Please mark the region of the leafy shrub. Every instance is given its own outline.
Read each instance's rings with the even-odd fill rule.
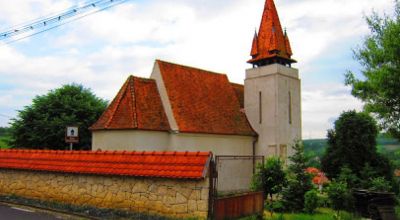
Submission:
[[[325,194],[318,194],[318,207],[322,207],[326,208],[329,207],[330,203],[329,205],[329,199],[327,195]]]
[[[314,213],[316,208],[318,208],[319,203],[318,199],[318,194],[316,190],[311,190],[307,192],[306,192],[304,196],[305,201],[304,206],[304,211],[307,213],[313,214]]]
[[[332,208],[335,210],[352,210],[353,208],[353,202],[354,200],[352,195],[349,189],[348,188],[346,183],[342,182],[340,182],[332,181],[327,190],[328,197]]]
[[[265,204],[264,208],[272,213],[277,212],[283,212],[284,210],[284,205],[282,201],[280,200],[273,201],[273,202],[268,200],[268,201],[265,202]]]
[[[391,183],[387,181],[384,177],[377,177],[372,179],[370,185],[369,190],[373,191],[386,192],[390,192],[392,187],[391,188]]]

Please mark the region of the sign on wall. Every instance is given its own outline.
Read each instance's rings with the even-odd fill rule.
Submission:
[[[79,141],[79,130],[78,126],[67,126],[66,130],[66,134],[65,139],[66,143],[78,143]]]

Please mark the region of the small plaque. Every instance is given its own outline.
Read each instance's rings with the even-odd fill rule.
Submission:
[[[67,126],[66,130],[66,134],[65,139],[66,143],[78,143],[79,141],[79,130],[78,126]]]

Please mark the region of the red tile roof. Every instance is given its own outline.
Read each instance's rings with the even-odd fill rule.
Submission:
[[[244,107],[244,85],[233,83],[231,83],[231,85],[233,88],[240,104],[241,109],[245,108]]]
[[[96,123],[92,125],[91,130],[116,129],[134,129],[149,130],[168,131],[170,128],[155,81],[151,79],[147,79],[130,76],[120,90],[116,97]]]
[[[98,151],[94,152],[86,151],[59,151],[37,150],[0,150],[0,169],[6,169],[29,170],[71,173],[107,175],[116,175],[142,177],[177,178],[178,179],[200,179],[205,177],[208,169],[209,162],[212,156],[211,152],[137,152],[122,152]]]
[[[394,176],[396,177],[400,177],[400,169],[396,169],[394,172]]]
[[[178,125],[180,132],[237,135],[246,135],[250,136],[256,135],[246,118],[245,113],[241,111],[241,102],[238,98],[237,93],[238,86],[232,86],[225,74],[220,74],[208,71],[157,60],[157,64],[159,65],[163,81],[165,85],[174,116]]]
[[[297,62],[291,59],[292,53],[289,40],[286,33],[283,32],[277,11],[273,0],[266,0],[266,1],[258,35],[256,33],[253,39],[253,42],[251,52],[252,59],[247,62],[252,63],[256,63],[259,61],[276,57],[282,58],[290,61],[291,62]]]

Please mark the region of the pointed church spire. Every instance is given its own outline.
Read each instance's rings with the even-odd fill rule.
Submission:
[[[257,56],[258,54],[258,39],[257,30],[255,30],[255,32],[253,40],[251,52],[251,56]]]
[[[258,35],[253,39],[253,43],[251,53],[252,59],[247,62],[257,66],[262,66],[277,63],[284,65],[290,65],[296,62],[295,60],[291,59],[292,53],[289,40],[285,30],[285,35],[282,29],[277,11],[273,0],[266,0],[263,13],[259,31]],[[254,50],[255,44],[257,47],[257,53],[254,53],[255,49]]]

